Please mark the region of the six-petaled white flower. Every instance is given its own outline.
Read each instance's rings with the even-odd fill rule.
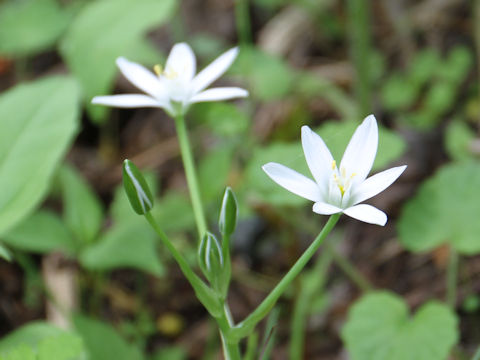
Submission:
[[[167,59],[164,70],[158,65],[154,67],[154,73],[141,66],[122,57],[118,58],[116,62],[123,75],[135,86],[148,95],[132,94],[93,97],[92,103],[110,106],[127,108],[142,107],[160,107],[172,116],[181,115],[185,113],[191,103],[223,100],[249,96],[247,91],[237,87],[224,87],[205,90],[227,70],[233,62],[238,54],[238,48],[231,49],[220,56],[204,69],[196,75],[196,61],[195,56],[190,46],[185,43],[179,43],[173,47]]]
[[[314,202],[313,211],[320,214],[329,215],[341,212],[356,219],[369,223],[383,225],[388,221],[385,213],[370,205],[360,203],[380,193],[392,184],[404,171],[407,166],[394,167],[367,178],[375,159],[378,142],[378,129],[375,117],[370,114],[356,130],[345,151],[339,167],[322,139],[307,126],[302,126],[302,144],[305,157],[314,181],[295,171],[278,163],[269,163],[264,165],[263,169],[272,180],[291,192]]]

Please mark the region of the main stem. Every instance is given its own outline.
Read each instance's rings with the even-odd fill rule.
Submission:
[[[181,152],[182,159],[184,167],[192,204],[195,219],[200,240],[207,231],[207,227],[200,194],[192,153],[189,141],[186,127],[184,117],[183,115],[178,115],[175,119],[177,134]]]
[[[449,250],[450,251],[447,270],[447,291],[446,300],[448,305],[454,310],[456,304],[457,282],[458,264],[459,258],[458,254],[455,249],[451,247]]]
[[[312,243],[283,278],[264,300],[247,318],[232,329],[229,335],[229,340],[236,342],[240,341],[240,339],[249,335],[259,321],[263,319],[273,307],[278,299],[284,292],[297,275],[300,273],[311,258],[322,244],[324,240],[337,222],[341,214],[334,214],[329,219],[322,230]]]

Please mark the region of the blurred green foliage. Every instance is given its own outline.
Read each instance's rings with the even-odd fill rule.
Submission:
[[[350,308],[347,322],[342,331],[342,337],[353,360],[381,360],[385,359],[396,360],[412,359],[433,360],[446,360],[453,346],[457,341],[459,336],[457,326],[458,321],[455,314],[444,304],[434,301],[428,302],[418,309],[413,317],[409,317],[409,311],[403,299],[393,293],[385,292],[367,294],[359,300]]]
[[[477,188],[480,181],[480,165],[475,162],[462,163],[445,165],[433,176],[422,184],[418,192],[404,207],[400,218],[397,224],[401,243],[408,249],[415,252],[423,252],[432,250],[442,245],[446,244],[456,249],[459,253],[472,255],[480,252],[480,241],[478,235],[480,231],[480,223],[476,220],[480,210],[480,193]]]

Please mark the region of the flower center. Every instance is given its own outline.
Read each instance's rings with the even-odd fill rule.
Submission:
[[[336,161],[334,160],[332,161],[333,179],[334,183],[336,184],[340,191],[342,196],[343,197],[350,187],[352,183],[353,178],[356,176],[356,173],[351,173],[353,174],[348,175],[346,169],[342,166],[341,166],[339,171],[337,168]]]
[[[168,79],[172,80],[178,77],[179,75],[176,71],[170,68],[163,69],[161,65],[158,64],[154,66],[153,69],[155,73],[158,77],[164,76]]]

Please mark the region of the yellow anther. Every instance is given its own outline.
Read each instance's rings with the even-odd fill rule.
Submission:
[[[332,170],[334,170],[336,167],[336,162],[334,159],[332,162],[331,168],[332,166]]]
[[[162,70],[163,70],[161,65],[157,64],[155,65],[154,65],[153,69],[155,73],[157,76],[161,76],[162,74]]]
[[[178,73],[172,69],[170,68],[167,69],[163,72],[166,78],[167,77],[169,79],[173,79],[177,77],[178,77]]]

